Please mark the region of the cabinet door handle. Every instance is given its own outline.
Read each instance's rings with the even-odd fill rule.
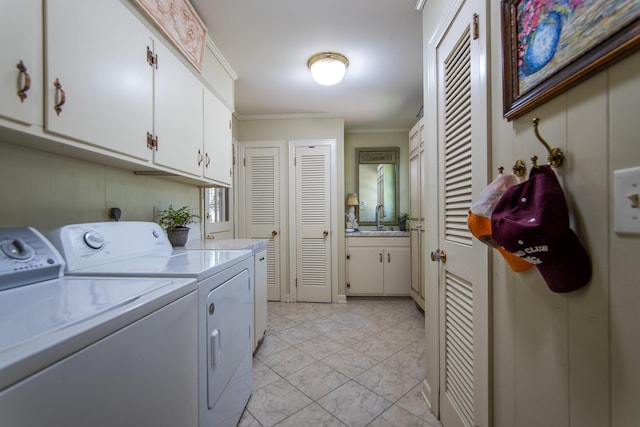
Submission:
[[[199,167],[202,164],[203,158],[201,150],[198,150],[198,161],[197,163]]]
[[[17,67],[20,72],[20,77],[22,77],[23,84],[22,88],[17,91],[17,93],[22,103],[27,97],[26,92],[30,89],[31,83],[31,77],[27,71],[28,70],[21,59],[18,65],[17,63]]]
[[[207,167],[210,165],[211,159],[208,154],[209,153],[205,153],[205,167],[209,168]]]
[[[379,253],[379,262],[383,262],[383,254],[381,253]]]
[[[58,116],[60,114],[62,110],[62,105],[64,105],[66,101],[66,95],[58,78],[57,77],[54,83],[54,86],[56,89],[55,103],[54,108]]]
[[[387,253],[388,257],[388,263],[390,263],[390,253]]]

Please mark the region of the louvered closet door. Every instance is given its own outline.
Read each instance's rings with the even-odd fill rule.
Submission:
[[[468,0],[463,5],[437,50],[439,103],[438,114],[439,186],[439,246],[446,254],[446,261],[440,260],[439,278],[440,284],[440,386],[441,418],[445,426],[488,426],[486,402],[488,398],[487,377],[488,373],[487,354],[488,350],[487,303],[488,284],[486,247],[473,240],[467,226],[467,213],[473,198],[487,182],[486,96],[482,96],[480,81],[480,57],[478,53],[479,40],[474,40],[472,23],[474,11]]]
[[[296,255],[296,300],[308,302],[331,302],[331,272],[330,243],[332,238],[331,234],[330,211],[331,202],[330,197],[330,145],[317,145],[315,146],[295,146],[295,177]]]
[[[245,217],[246,237],[256,239],[269,239],[267,247],[267,299],[271,301],[280,301],[280,239],[280,181],[279,148],[275,147],[260,148],[249,147],[245,149]]]

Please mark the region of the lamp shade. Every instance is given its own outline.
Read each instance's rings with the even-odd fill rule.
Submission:
[[[358,206],[359,202],[358,203],[358,198],[357,193],[349,193],[348,192],[346,205],[349,206]]]
[[[307,65],[311,72],[313,79],[319,84],[328,86],[337,84],[342,80],[349,63],[348,59],[345,56],[338,53],[326,52],[314,55],[309,59]]]

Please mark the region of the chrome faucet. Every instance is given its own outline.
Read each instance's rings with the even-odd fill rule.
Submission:
[[[376,206],[375,210],[376,230],[378,231],[382,230],[383,226],[380,224],[381,218],[385,217],[383,204],[380,204]]]

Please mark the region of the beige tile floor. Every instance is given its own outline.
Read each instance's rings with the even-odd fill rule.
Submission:
[[[394,300],[350,299],[347,304],[281,303],[268,302],[268,330],[263,342],[255,356],[253,372],[254,390],[239,425],[243,427],[272,426],[304,427],[309,426],[394,426],[442,426],[429,411],[420,393],[424,370],[424,318],[410,299]]]

